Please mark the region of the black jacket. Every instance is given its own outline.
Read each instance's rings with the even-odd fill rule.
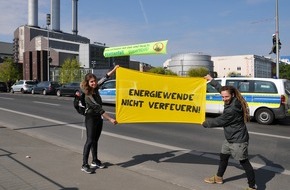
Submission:
[[[98,91],[97,89],[94,94],[90,96],[86,95],[85,98],[86,106],[88,109],[86,116],[87,115],[91,115],[95,116],[97,115],[101,115],[105,112],[102,107],[102,101]]]
[[[94,94],[90,95],[85,95],[85,100],[86,106],[88,109],[86,115],[93,116],[99,115],[100,116],[105,112],[102,107],[102,101],[101,96],[100,96],[98,91],[99,89],[98,87],[104,84],[104,82],[108,80],[110,76],[106,75],[99,80],[98,81],[98,86],[95,90]]]
[[[225,103],[223,114],[213,119],[206,120],[202,125],[207,128],[222,127],[224,128],[224,134],[227,141],[231,143],[239,143],[248,142],[249,140],[249,135],[244,121],[243,112],[241,104],[236,97],[234,97],[231,102],[231,103],[227,105]],[[212,84],[220,93],[220,90],[222,86],[216,81],[213,80],[209,83]]]

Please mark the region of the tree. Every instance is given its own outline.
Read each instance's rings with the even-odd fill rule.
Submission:
[[[65,60],[60,70],[60,82],[62,83],[66,83],[70,82],[79,81],[81,80],[80,69],[80,65],[78,61],[74,58],[75,59],[69,59],[69,58]]]
[[[191,77],[203,77],[209,73],[209,70],[208,69],[204,67],[199,67],[201,68],[192,68],[188,70],[188,76]]]
[[[281,63],[283,64],[280,64],[279,70],[279,74],[280,78],[289,79],[290,81],[290,65],[285,63]]]
[[[156,68],[152,68],[147,72],[160,74],[167,75],[172,75],[177,76],[177,74],[172,71],[168,69],[166,69],[162,67],[154,67]]]
[[[18,69],[18,68],[11,58],[8,58],[7,60],[6,58],[2,64],[0,64],[0,81],[6,82],[7,84],[17,80],[21,78],[21,74]]]

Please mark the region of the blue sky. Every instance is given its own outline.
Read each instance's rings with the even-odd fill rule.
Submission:
[[[272,34],[275,33],[275,6],[276,0],[160,0],[78,0],[79,7],[78,26],[79,35],[87,37],[93,42],[97,42],[106,43],[108,47],[136,44],[164,40],[168,40],[167,51],[167,55],[132,56],[131,59],[148,63],[154,66],[160,66],[173,55],[177,53],[192,53],[201,52],[208,55],[215,56],[226,56],[231,55],[254,54],[267,57],[272,45]],[[28,0],[14,0],[4,1],[2,0],[0,6],[1,15],[0,20],[0,41],[8,42],[12,42],[14,30],[19,26],[27,24]],[[282,44],[281,55],[290,55],[290,13],[289,15],[290,4],[290,0],[279,0],[279,33]],[[64,32],[71,33],[71,0],[61,0],[61,22],[60,29]],[[50,12],[50,0],[39,0],[39,19],[38,23],[40,27],[45,27],[45,20],[46,14]]]

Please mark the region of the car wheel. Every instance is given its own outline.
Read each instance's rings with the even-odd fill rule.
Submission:
[[[59,98],[61,95],[61,91],[59,90],[58,89],[56,93]]]
[[[44,89],[42,92],[43,95],[46,95],[47,93],[48,92]]]
[[[13,93],[14,93],[14,90],[11,88],[10,92]]]
[[[260,124],[268,125],[272,123],[273,123],[274,119],[274,115],[272,111],[268,109],[264,108],[260,108],[262,109],[257,110],[255,116],[256,121]]]
[[[25,92],[22,88],[20,91],[23,95]]]

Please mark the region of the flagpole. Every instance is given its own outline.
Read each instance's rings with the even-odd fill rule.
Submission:
[[[275,31],[276,35],[276,77],[279,78],[279,56],[280,58],[279,53],[280,55],[279,48],[279,25],[278,10],[278,0],[276,0],[276,33]]]

